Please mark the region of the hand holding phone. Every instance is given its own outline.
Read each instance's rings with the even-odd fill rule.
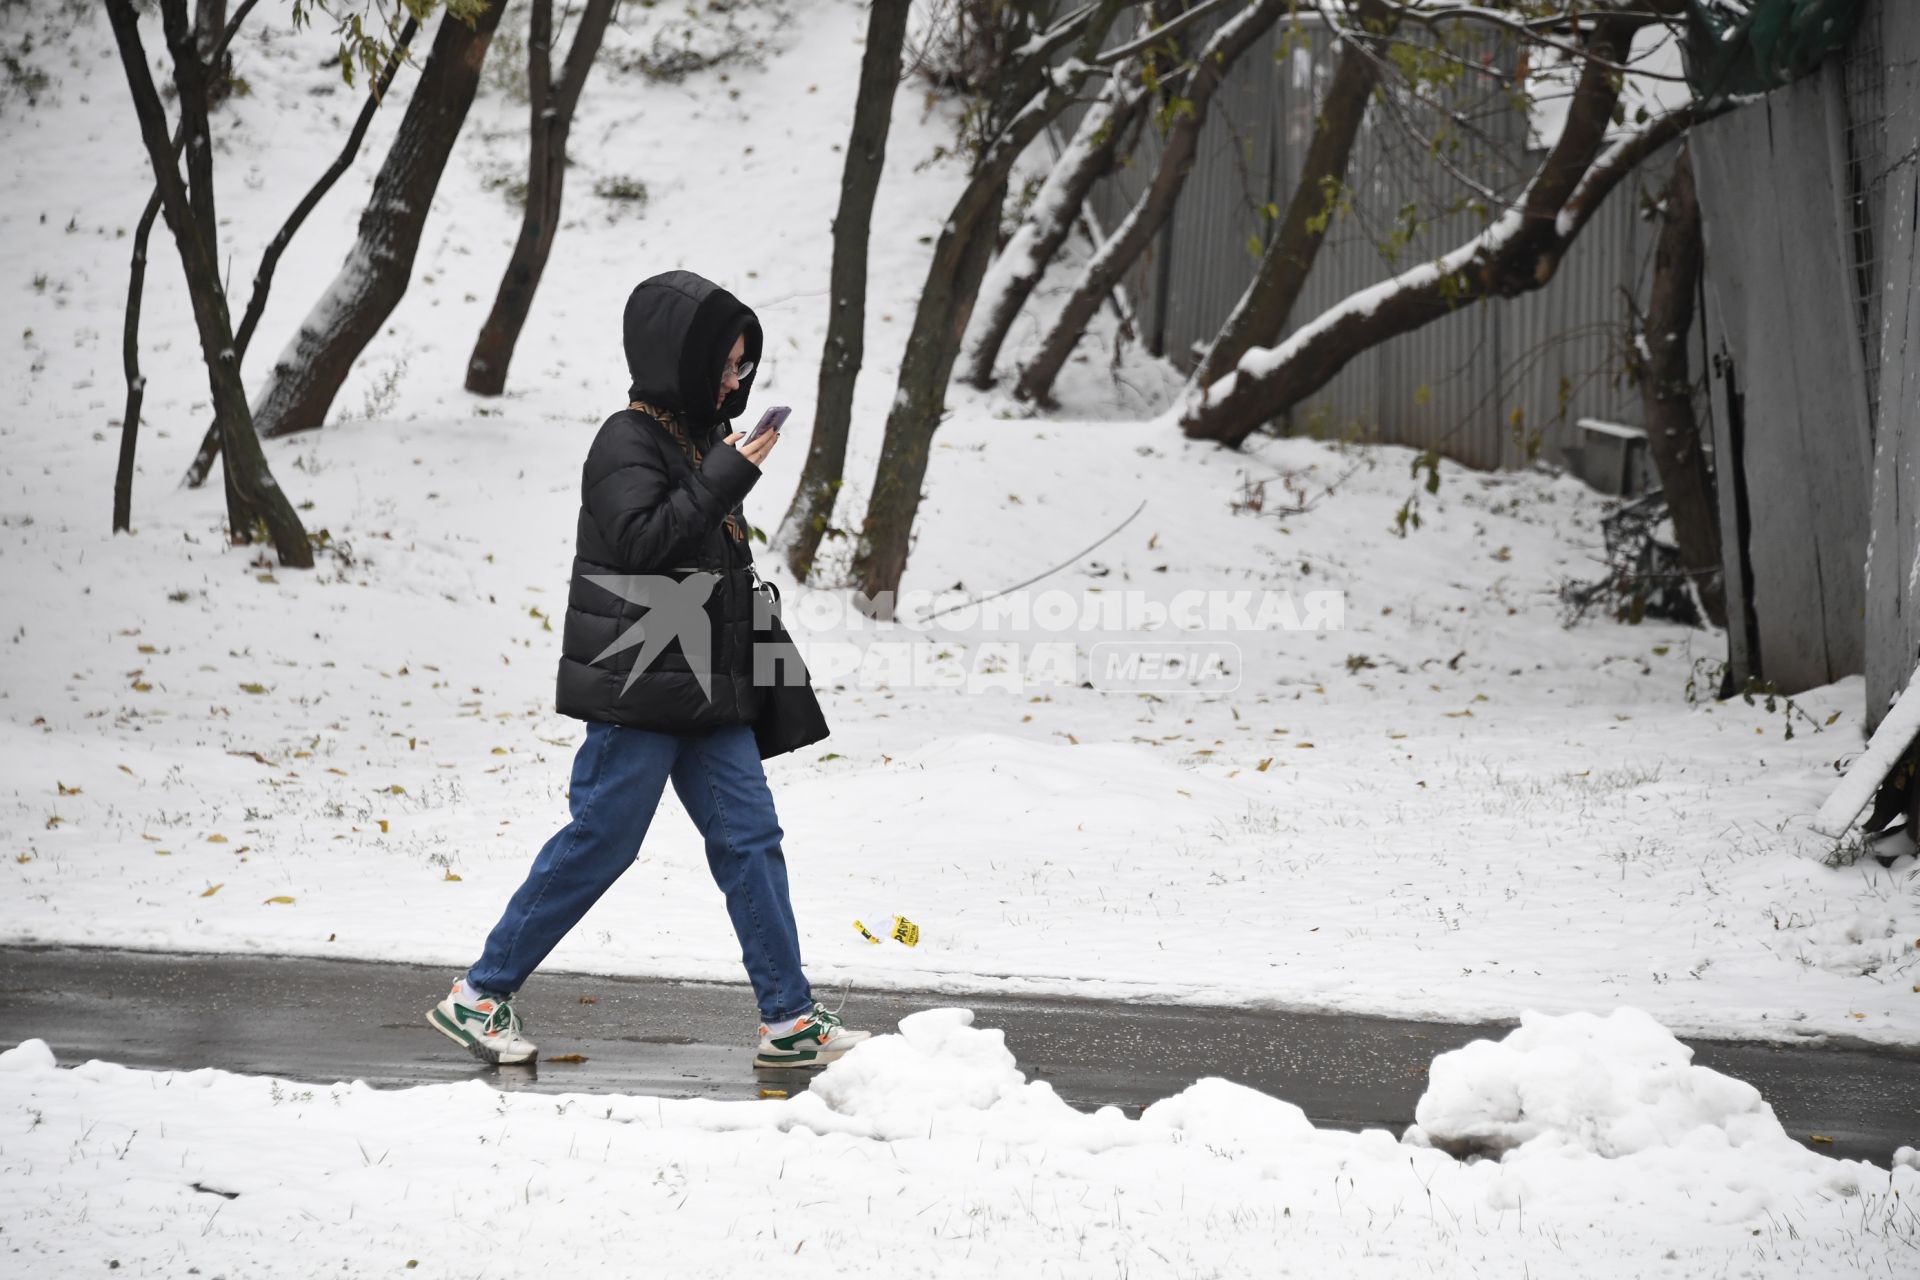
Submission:
[[[748,445],[756,441],[769,432],[778,433],[791,413],[791,406],[774,406],[769,408],[741,445]]]

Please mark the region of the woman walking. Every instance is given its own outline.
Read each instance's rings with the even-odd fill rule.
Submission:
[[[754,586],[742,504],[779,436],[769,431],[749,443],[729,425],[746,407],[763,338],[755,313],[726,291],[689,271],[651,277],[633,290],[624,309],[624,346],[631,378],[629,405],[606,420],[587,453],[558,680],[556,710],[588,722],[571,769],[570,821],[548,840],[473,964],[427,1017],[433,1026],[486,1062],[531,1063],[537,1053],[511,1003],[526,979],[634,860],[669,781],[704,838],[709,867],[724,895],[761,1016],[756,1067],[821,1066],[867,1038],[814,999],[802,965],[777,817],[753,727],[770,692],[753,679]]]

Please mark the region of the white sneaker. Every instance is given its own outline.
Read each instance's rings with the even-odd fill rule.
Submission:
[[[825,1066],[872,1036],[869,1031],[845,1029],[839,1014],[816,1001],[812,1013],[799,1017],[791,1027],[775,1032],[764,1024],[760,1026],[760,1044],[754,1063],[755,1068],[785,1068]]]
[[[488,996],[474,991],[461,979],[456,979],[448,996],[427,1014],[429,1024],[468,1050],[477,1058],[496,1065],[513,1065],[533,1062],[538,1047],[521,1034],[521,1023],[511,1006],[512,996]]]

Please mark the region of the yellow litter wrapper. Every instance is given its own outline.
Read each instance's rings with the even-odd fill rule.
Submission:
[[[902,916],[895,916],[894,927],[891,935],[893,939],[909,947],[916,947],[920,940],[920,927]]]
[[[882,939],[876,936],[866,928],[862,922],[856,919],[853,924],[856,929],[870,944],[877,945],[882,944]]]

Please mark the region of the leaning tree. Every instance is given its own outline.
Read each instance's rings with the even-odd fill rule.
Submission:
[[[1167,223],[1195,165],[1214,99],[1235,65],[1298,0],[1253,0],[1219,27],[1194,55],[1185,90],[1169,99],[1162,148],[1152,176],[1112,234],[1102,242],[1073,285],[1063,306],[1022,370],[1014,392],[1019,399],[1050,402],[1053,384],[1099,307]]]
[[[1405,24],[1429,25],[1440,20],[1485,23],[1497,32],[1568,58],[1576,77],[1561,132],[1536,166],[1517,199],[1490,213],[1489,225],[1464,243],[1341,300],[1299,326],[1274,346],[1253,346],[1215,380],[1191,384],[1175,412],[1186,435],[1234,446],[1320,389],[1361,353],[1479,301],[1517,297],[1545,286],[1604,200],[1639,163],[1686,133],[1691,126],[1726,107],[1726,100],[1695,98],[1632,122],[1624,120],[1623,89],[1633,70],[1628,60],[1636,33],[1653,24],[1671,24],[1683,17],[1685,0],[1579,0],[1524,6],[1511,12],[1475,5],[1428,6],[1385,0]]]
[[[229,539],[243,545],[262,537],[271,540],[282,565],[311,568],[314,551],[291,500],[275,481],[261,447],[239,373],[232,326],[220,269],[219,220],[215,196],[212,146],[208,121],[207,59],[184,0],[161,0],[162,28],[172,62],[186,170],[182,175],[160,97],[151,75],[133,0],[107,0],[108,16],[133,99],[141,136],[158,187],[161,209],[181,259],[224,452]]]
[[[530,112],[528,178],[522,225],[491,309],[479,333],[468,362],[465,388],[476,395],[499,395],[504,391],[509,365],[557,234],[567,165],[567,145],[575,111],[613,11],[615,0],[586,0],[559,77],[552,75],[553,0],[533,0],[526,53]]]
[[[856,381],[863,361],[868,249],[873,208],[881,176],[910,8],[909,0],[873,0],[843,170],[839,206],[832,225],[833,248],[828,297],[828,319],[808,454],[794,497],[773,542],[797,579],[806,581],[830,524],[842,483]]]
[[[968,108],[968,179],[939,231],[908,339],[853,565],[854,582],[862,596],[884,611],[904,572],[933,438],[944,413],[945,396],[983,277],[994,252],[1010,176],[1016,161],[1047,127],[1076,102],[1089,82],[1128,62],[1189,24],[1230,7],[1230,0],[1200,0],[1174,20],[1127,41],[1107,47],[1107,35],[1124,9],[1145,7],[1122,0],[1094,0],[1047,24],[1040,13],[1055,6],[1035,2],[1008,5],[1007,13],[1028,35],[995,67]]]
[[[339,271],[273,365],[257,401],[259,434],[270,437],[318,427],[363,350],[379,333],[405,293],[436,188],[475,95],[486,54],[508,0],[464,0],[449,5],[359,222],[356,239]]]

